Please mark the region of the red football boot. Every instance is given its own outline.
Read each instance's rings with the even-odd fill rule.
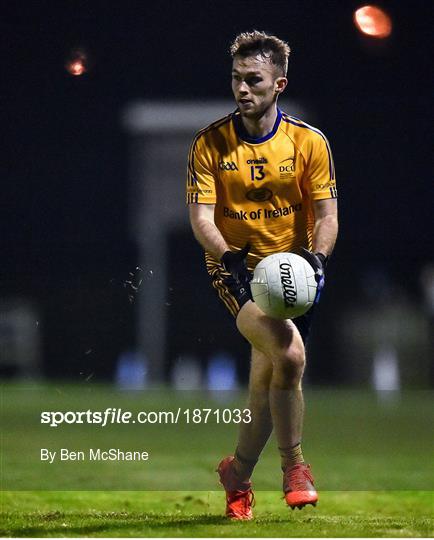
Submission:
[[[314,481],[309,465],[302,463],[287,468],[284,473],[283,478],[283,490],[285,495],[285,499],[288,505],[293,509],[298,506],[299,510],[309,503],[315,506],[318,500],[318,495],[314,487]]]
[[[252,508],[254,497],[250,481],[246,482],[240,482],[236,476],[232,466],[234,456],[228,456],[221,461],[218,466],[217,471],[220,477],[220,481],[224,488],[226,493],[226,517],[236,520],[248,520],[253,519]]]

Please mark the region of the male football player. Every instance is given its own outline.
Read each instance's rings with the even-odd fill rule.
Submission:
[[[334,246],[338,231],[335,171],[329,143],[321,131],[281,111],[276,102],[287,85],[287,71],[290,48],[284,41],[263,32],[254,31],[238,35],[231,46],[232,66],[232,88],[237,110],[198,132],[191,145],[188,162],[187,199],[193,233],[205,251],[206,266],[218,295],[235,318],[238,331],[251,343],[251,360],[249,384],[249,407],[252,412],[252,423],[240,425],[239,438],[234,455],[224,458],[218,466],[220,480],[226,492],[226,516],[235,519],[251,519],[253,492],[250,478],[256,463],[273,429],[278,443],[283,474],[283,489],[287,504],[293,508],[316,503],[318,499],[310,466],[305,463],[301,446],[304,403],[301,384],[305,363],[305,344],[309,330],[312,310],[296,320],[275,320],[265,315],[252,300],[249,284],[253,269],[260,260],[273,253],[287,251],[302,254],[314,268],[320,287],[324,280],[324,268]]]

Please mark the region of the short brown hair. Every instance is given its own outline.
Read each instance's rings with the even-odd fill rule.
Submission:
[[[284,41],[274,36],[261,31],[255,30],[251,32],[244,32],[237,35],[230,47],[230,53],[233,59],[237,54],[245,57],[253,55],[260,54],[263,58],[268,60],[277,67],[282,76],[286,76],[288,68],[288,59],[291,51],[289,45]]]

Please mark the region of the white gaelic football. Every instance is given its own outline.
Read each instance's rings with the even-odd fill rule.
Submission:
[[[283,252],[270,255],[263,259],[255,268],[253,278],[250,283],[253,299],[261,310],[267,315],[276,319],[292,319],[300,316],[307,312],[313,304],[317,290],[317,285],[313,268],[304,258],[296,254]]]

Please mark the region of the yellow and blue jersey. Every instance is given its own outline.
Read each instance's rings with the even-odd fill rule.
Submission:
[[[188,162],[187,183],[187,204],[215,204],[215,223],[231,250],[240,249],[249,241],[251,245],[248,261],[249,268],[253,269],[262,258],[273,253],[284,251],[298,252],[301,247],[312,248],[312,235],[314,223],[312,201],[337,197],[334,163],[329,143],[321,131],[298,119],[279,111],[272,132],[261,138],[251,138],[245,129],[238,111],[211,124],[197,133],[191,145]],[[206,254],[207,262],[212,264],[213,260],[210,254]]]

